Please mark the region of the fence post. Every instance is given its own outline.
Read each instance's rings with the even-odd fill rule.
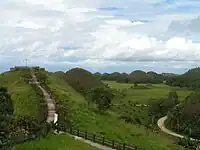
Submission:
[[[138,150],[137,146],[135,146],[135,150]]]
[[[77,129],[77,136],[79,136],[79,129]]]
[[[113,139],[112,142],[112,148],[116,148],[113,146],[115,145],[115,141]]]
[[[87,130],[85,133],[85,139],[87,139]]]
[[[125,146],[126,146],[124,142],[123,144],[123,150],[125,150]]]
[[[102,141],[102,145],[104,145],[105,139],[103,136]]]
[[[94,133],[93,136],[93,142],[95,142],[96,135]]]

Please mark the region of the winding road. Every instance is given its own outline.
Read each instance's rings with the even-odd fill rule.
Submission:
[[[167,116],[163,116],[165,117],[160,118],[157,123],[159,128],[160,128],[163,132],[176,137],[180,138],[184,138],[184,136],[176,133],[170,130],[165,127],[165,124],[164,124],[167,119]]]
[[[168,117],[167,116],[163,116],[165,117],[160,118],[157,123],[158,126],[161,130],[162,131],[167,134],[171,135],[175,137],[182,138],[186,137],[182,135],[174,132],[170,130],[165,127],[165,124],[164,124]],[[198,140],[196,139],[190,138],[190,140],[195,141],[193,140]]]

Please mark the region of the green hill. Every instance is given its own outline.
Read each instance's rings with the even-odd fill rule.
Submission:
[[[23,117],[32,117],[38,120],[43,120],[45,119],[43,114],[45,113],[44,106],[39,103],[43,101],[42,98],[35,90],[31,85],[25,82],[25,75],[26,77],[28,73],[29,75],[29,71],[24,69],[25,70],[11,71],[7,72],[0,75],[0,86],[7,87],[13,101],[14,109],[14,119],[19,120]]]
[[[34,141],[30,141],[20,145],[15,146],[12,150],[100,150],[98,149],[93,147],[87,144],[80,141],[76,140],[71,137],[67,135],[50,135],[46,137],[46,138]]]
[[[181,75],[174,76],[168,79],[167,82],[168,85],[175,86],[186,87],[196,89],[196,88],[200,88],[200,68],[195,68],[191,69],[185,73]]]
[[[140,70],[137,70],[135,71],[130,74],[132,84],[133,83],[146,83],[150,82],[151,78],[152,77],[148,76],[149,75],[145,72]]]
[[[88,104],[83,96],[76,90],[72,88],[72,86],[67,83],[64,78],[59,78],[56,74],[45,72],[47,76],[47,84],[50,89],[56,98],[56,104],[57,112],[59,115],[59,120],[58,122],[60,127],[72,125],[78,128],[83,131],[86,131],[100,135],[102,135],[112,140],[117,140],[121,142],[125,142],[131,144],[135,144],[140,147],[148,149],[157,150],[179,150],[179,147],[173,144],[171,140],[159,134],[155,135],[151,132],[147,134],[144,126],[140,126],[138,129],[137,125],[126,123],[123,120],[119,119],[115,112],[109,110],[103,114],[99,113],[93,106]],[[88,80],[90,80],[89,77],[94,77],[91,74],[84,70],[81,70]],[[79,74],[80,70],[75,69]],[[90,83],[91,86],[85,85],[92,88],[94,85],[92,87]],[[73,72],[70,77],[75,73]],[[77,75],[80,76],[80,74]],[[101,86],[101,81],[100,84]]]
[[[66,77],[64,78],[67,82],[70,85],[75,89],[80,92],[84,94],[87,93],[88,90],[95,88],[105,87],[105,85],[97,78],[91,73],[83,69],[79,68],[76,68],[72,69],[67,72],[66,73]]]

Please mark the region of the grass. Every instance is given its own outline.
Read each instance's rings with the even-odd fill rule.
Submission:
[[[174,90],[177,92],[180,101],[183,101],[187,95],[189,95],[191,91],[184,89],[183,89],[176,87],[172,87],[162,84],[154,84],[151,86],[147,86],[151,89],[138,89],[130,88],[134,86],[133,84],[118,83],[114,81],[103,81],[104,83],[109,85],[111,88],[116,89],[120,91],[124,91],[125,95],[126,96],[122,98],[124,99],[120,99],[120,103],[127,103],[128,101],[137,102],[143,104],[144,104],[148,103],[150,99],[155,99],[163,97],[167,97],[170,90]],[[115,103],[119,103],[119,101],[115,101]]]
[[[66,98],[70,100],[70,101],[83,103],[86,102],[84,97],[70,86],[61,78],[55,75],[56,74],[49,73],[47,75],[46,73],[49,82],[48,85],[53,91],[57,91],[54,93],[59,97],[61,97],[58,99],[66,99]]]
[[[71,137],[67,135],[48,135],[46,138],[34,141],[26,142],[26,143],[15,146],[12,150],[98,150],[98,149],[91,146],[80,141],[76,140]]]
[[[115,116],[113,112],[109,113],[103,115],[98,113],[88,106],[83,96],[82,96],[74,90],[65,82],[61,79],[52,74],[48,74],[49,84],[48,85],[57,97],[57,101],[62,107],[67,109],[69,107],[69,103],[65,103],[65,101],[74,101],[70,106],[71,110],[73,114],[72,120],[74,125],[84,131],[84,130],[98,134],[103,135],[108,138],[113,140],[117,140],[123,142],[135,144],[143,148],[154,150],[179,150],[182,148],[174,144],[174,140],[161,134],[156,135],[151,132],[147,133],[144,127],[141,126],[140,128],[136,125],[125,123],[124,121],[120,120]],[[142,90],[141,92],[142,96],[143,96]]]
[[[12,101],[13,99],[14,115],[14,119],[18,120],[19,119],[22,117],[25,117],[30,116],[36,118],[36,119],[41,117],[39,111],[40,113],[40,98],[39,98],[34,90],[29,84],[25,83],[23,79],[22,80],[22,75],[26,73],[26,71],[14,71],[10,72],[7,72],[0,75],[0,86],[3,86],[8,88],[8,91],[11,95]]]

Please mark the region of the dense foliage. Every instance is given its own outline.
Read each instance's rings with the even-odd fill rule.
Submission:
[[[191,69],[187,72],[182,75],[172,77],[168,78],[168,79],[166,83],[167,84],[171,86],[187,87],[189,88],[196,89],[200,88],[200,68],[193,68],[195,69]]]
[[[11,131],[10,130],[10,124],[12,119],[13,109],[11,97],[8,93],[7,88],[1,87],[0,90],[0,149],[4,149],[2,147],[2,145],[9,142],[10,140],[10,136],[9,136]]]
[[[169,127],[175,131],[180,132],[186,135],[188,135],[195,138],[200,138],[200,127],[199,129],[200,123],[200,92],[193,92],[195,93],[191,93],[190,95],[186,97],[186,99],[184,103],[179,105],[174,108],[168,113],[168,117],[167,124]]]
[[[158,100],[154,100],[151,105],[149,109],[149,114],[152,118],[152,122],[156,123],[155,122],[155,119],[157,119],[166,115],[168,112],[169,111],[178,104],[179,104],[178,96],[176,92],[172,91],[173,92],[169,92],[168,97],[169,98],[164,99],[166,98],[161,98]]]
[[[110,91],[107,90],[109,89],[101,88],[95,88],[91,90],[90,89],[89,100],[90,98],[92,102],[96,104],[99,111],[102,112],[103,112],[109,108],[111,104],[111,102],[114,96]]]

